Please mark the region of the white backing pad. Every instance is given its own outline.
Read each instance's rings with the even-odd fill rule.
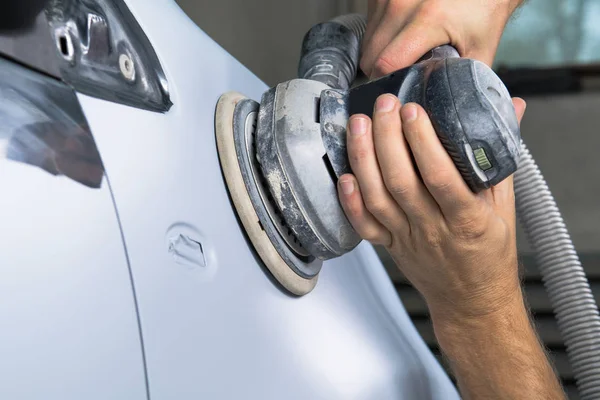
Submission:
[[[240,219],[252,243],[263,262],[278,282],[293,294],[302,295],[309,293],[316,285],[318,275],[310,279],[305,279],[294,272],[281,257],[262,228],[246,188],[238,162],[234,140],[233,127],[234,110],[238,102],[246,98],[242,94],[235,92],[229,92],[222,95],[219,100],[216,108],[215,123],[217,147],[222,168],[229,191],[231,197]]]

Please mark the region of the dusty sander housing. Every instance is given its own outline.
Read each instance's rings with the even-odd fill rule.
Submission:
[[[339,204],[336,186],[337,179],[328,158],[321,137],[321,125],[315,119],[317,103],[314,98],[328,86],[316,81],[288,82],[278,91],[276,86],[264,94],[261,104],[235,93],[222,95],[217,107],[217,141],[220,159],[231,196],[248,236],[267,267],[282,285],[291,292],[300,295],[312,290],[324,260],[342,255],[353,249],[361,240],[352,228]],[[290,108],[303,111],[290,115],[284,111]],[[292,89],[297,83],[301,85],[297,93]],[[300,104],[313,104],[309,108]]]
[[[365,24],[364,17],[352,15],[314,26],[305,37],[300,66],[300,75],[318,75],[327,83],[306,79],[298,79],[280,84],[265,93],[260,104],[237,93],[225,93],[218,102],[216,116],[216,131],[219,156],[231,197],[241,221],[250,239],[265,265],[277,280],[289,291],[298,295],[306,294],[313,289],[324,261],[347,253],[360,242],[360,238],[352,228],[339,204],[336,186],[337,177],[323,143],[319,118],[321,92],[333,87],[346,88],[355,78],[360,40]]]

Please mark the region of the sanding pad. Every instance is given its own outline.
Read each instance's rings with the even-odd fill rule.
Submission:
[[[256,121],[258,107],[257,103],[236,92],[229,92],[222,95],[218,102],[215,117],[215,125],[217,148],[222,169],[233,204],[248,236],[259,256],[276,280],[286,289],[295,295],[303,295],[308,293],[315,287],[322,262],[311,257],[304,257],[289,246],[290,241],[280,235],[281,228],[276,227],[259,198],[255,180],[248,177],[247,157],[242,150],[246,144],[240,131],[240,127]],[[240,123],[240,118],[248,118],[247,122]],[[243,106],[241,111],[239,106]]]

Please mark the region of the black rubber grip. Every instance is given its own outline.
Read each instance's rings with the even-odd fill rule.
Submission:
[[[445,47],[445,49],[433,51],[419,63],[358,87],[351,89],[349,93],[349,115],[361,113],[371,116],[376,98],[385,93],[395,94],[403,104],[414,102],[420,104],[427,112],[438,136],[465,180],[473,191],[479,191],[497,184],[515,172],[519,158],[520,142],[520,132],[515,111],[508,91],[498,76],[487,65],[475,60],[456,57],[456,53]]]

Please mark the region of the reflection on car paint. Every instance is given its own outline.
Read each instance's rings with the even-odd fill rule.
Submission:
[[[0,157],[38,167],[55,176],[65,176],[90,188],[100,188],[105,174],[98,150],[84,115],[80,107],[76,96],[72,89],[58,81],[6,60],[0,58]]]

